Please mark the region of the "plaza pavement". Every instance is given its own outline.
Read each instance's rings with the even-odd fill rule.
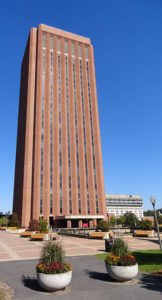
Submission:
[[[49,293],[39,287],[37,280],[35,267],[38,261],[39,260],[17,260],[2,262],[0,262],[0,279],[8,285],[14,291],[13,300],[35,300],[37,299],[42,300],[46,299],[75,300],[145,300],[143,299],[152,300],[160,300],[162,297],[162,277],[155,276],[148,274],[139,273],[136,279],[132,283],[134,284],[126,283],[119,283],[112,280],[108,275],[103,261],[91,255],[86,256],[73,256],[65,258],[71,263],[73,275],[71,283],[66,290],[58,295],[57,294]]]
[[[135,280],[130,283],[118,283],[112,280],[107,274],[105,267],[104,262],[95,257],[94,254],[104,252],[104,240],[92,240],[70,237],[61,237],[60,239],[68,257],[66,259],[72,264],[73,274],[72,281],[69,287],[64,291],[59,294],[48,293],[38,286],[35,267],[38,262],[43,242],[32,242],[28,239],[22,238],[16,234],[11,234],[7,232],[0,231],[0,291],[3,290],[3,286],[6,285],[7,295],[8,295],[7,300],[11,299],[8,293],[14,293],[12,299],[15,300],[55,299],[70,300],[124,300],[142,300],[146,298],[149,300],[159,300],[162,296],[162,278],[151,274],[145,274],[140,272]],[[159,247],[156,239],[150,239],[127,237],[123,238],[128,242],[129,248],[133,250],[138,249],[158,249]]]
[[[31,241],[27,238],[20,238],[20,234],[13,234],[4,231],[0,231],[0,261],[21,260],[32,259],[36,259],[40,257],[41,249],[44,242],[38,241]],[[91,255],[98,254],[104,252],[105,248],[105,244],[104,240],[99,240],[87,239],[72,237],[60,236],[59,239],[62,243],[64,249],[66,253],[66,256],[72,256]],[[157,238],[138,238],[126,236],[122,238],[127,241],[130,250],[140,250],[159,249],[159,246]]]

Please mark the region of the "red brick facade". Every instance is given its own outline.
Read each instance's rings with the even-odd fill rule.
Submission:
[[[49,222],[57,226],[80,227],[87,222],[90,227],[96,226],[97,220],[106,217],[106,209],[101,146],[95,76],[93,49],[89,39],[41,24],[36,28],[31,29],[22,64],[21,75],[20,96],[16,159],[13,209],[18,215],[22,226],[28,226],[30,219],[37,219],[41,216]],[[65,43],[67,43],[68,52],[65,56]],[[59,105],[61,108],[61,115],[59,120]],[[40,199],[42,199],[42,212],[40,208]],[[61,47],[58,53],[58,39]],[[43,46],[43,36],[45,36],[45,46]],[[62,202],[62,212],[60,208],[60,198]],[[43,63],[43,48],[44,52],[44,66]],[[60,151],[61,153],[61,168],[60,165]],[[61,94],[59,104],[59,93]],[[41,196],[41,185],[43,194]],[[59,81],[59,71],[60,73],[60,84]],[[62,179],[62,185],[59,184]],[[79,54],[79,46],[81,50]]]

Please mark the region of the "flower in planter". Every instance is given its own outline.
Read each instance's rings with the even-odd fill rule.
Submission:
[[[38,264],[37,264],[36,268],[39,273],[52,274],[58,274],[66,272],[70,270],[72,270],[72,268],[69,262],[63,262],[59,261],[57,262],[53,262],[49,265],[45,265],[45,264],[41,262]]]
[[[125,255],[120,256],[120,259],[118,261],[118,265],[121,266],[131,266],[136,264],[137,263],[135,257],[131,255],[127,254]]]
[[[122,255],[118,257],[113,254],[109,255],[105,258],[105,264],[117,266],[131,266],[136,264],[137,263],[135,257],[131,255],[127,254],[126,255]]]

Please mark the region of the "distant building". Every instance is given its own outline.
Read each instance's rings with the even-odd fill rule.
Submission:
[[[119,195],[107,194],[106,197],[106,202],[107,214],[110,215],[112,214],[116,216],[117,217],[119,217],[123,215],[128,212],[131,212],[135,214],[137,218],[142,218],[143,216],[143,202],[142,198],[136,195]]]

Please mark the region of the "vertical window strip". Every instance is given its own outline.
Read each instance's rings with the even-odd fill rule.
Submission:
[[[69,212],[72,213],[72,209],[71,192],[71,166],[70,149],[70,131],[69,114],[69,96],[68,79],[68,56],[66,53],[65,58],[65,68],[66,84],[66,98],[67,114],[67,129],[68,145],[68,163],[69,179]],[[66,41],[65,43],[67,43]]]
[[[91,131],[91,137],[92,147],[93,163],[94,180],[95,190],[96,206],[96,211],[98,214],[98,199],[97,188],[96,171],[95,155],[94,146],[94,139],[93,130],[92,113],[91,98],[90,87],[89,72],[89,68],[88,61],[86,61],[87,76],[88,90],[89,106],[90,119]]]
[[[53,50],[52,44],[53,46],[53,40],[52,38],[52,43],[50,39],[51,46],[50,44],[51,49],[50,54],[50,93],[51,91],[50,96],[50,214],[54,213],[53,212],[53,52],[52,48]]]
[[[58,54],[58,93],[59,115],[59,162],[60,178],[60,212],[62,215],[62,151],[61,134],[61,71],[60,67],[61,59],[60,54]],[[59,41],[58,44],[60,47],[60,40],[57,41]],[[60,51],[60,48],[59,49]]]
[[[77,112],[76,95],[76,83],[75,66],[75,59],[73,56],[72,60],[73,70],[73,85],[74,101],[75,118],[75,127],[76,143],[76,152],[77,168],[77,173],[78,189],[78,205],[79,213],[81,213],[81,208],[80,191],[80,177],[79,160],[78,143],[78,129]]]
[[[90,209],[89,194],[88,177],[88,170],[87,159],[86,142],[86,133],[85,122],[84,105],[83,87],[83,83],[82,66],[82,59],[79,59],[80,67],[80,75],[81,91],[82,108],[83,125],[83,129],[84,143],[84,149],[85,163],[86,179],[87,195],[87,200],[88,214],[90,213]]]
[[[74,43],[72,43],[72,55],[75,56],[75,50]]]
[[[42,112],[41,129],[41,173],[40,178],[41,182],[40,187],[40,214],[44,213],[43,212],[43,162],[44,144],[44,106],[45,88],[45,36],[43,36],[43,63],[42,80]]]

